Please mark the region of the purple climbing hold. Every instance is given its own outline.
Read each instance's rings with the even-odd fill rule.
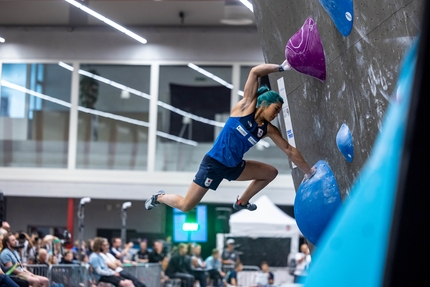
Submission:
[[[299,72],[316,78],[322,82],[324,82],[326,78],[326,69],[324,51],[319,33],[315,21],[309,17],[306,20],[300,30],[289,39],[285,49],[285,56],[292,68]]]

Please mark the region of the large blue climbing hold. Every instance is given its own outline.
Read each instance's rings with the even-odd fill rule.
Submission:
[[[354,152],[353,139],[350,131],[347,125],[343,123],[339,130],[336,137],[336,142],[339,150],[348,162],[352,162],[354,154]]]
[[[327,162],[320,160],[315,165],[316,171],[315,175],[301,184],[297,191],[294,204],[294,212],[297,225],[305,238],[314,245],[316,245],[321,235],[335,212],[342,203],[337,182],[330,167]]]

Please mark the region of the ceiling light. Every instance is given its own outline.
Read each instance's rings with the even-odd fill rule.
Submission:
[[[1,37],[0,38],[0,43],[4,43],[5,41],[5,39]]]
[[[251,19],[241,18],[243,19],[222,19],[219,21],[223,24],[230,25],[249,25],[254,23],[255,22]]]
[[[188,66],[189,67],[206,76],[221,84],[230,89],[233,89],[234,87],[233,85],[229,83],[215,75],[203,69],[192,63],[189,63]],[[239,90],[238,93],[241,96],[243,96],[243,91]]]
[[[89,8],[86,6],[81,4],[74,0],[66,0],[64,1],[68,2],[78,8],[94,17],[102,21],[116,29],[126,34],[127,35],[143,44],[147,44],[147,40],[136,34],[127,29],[111,20]]]
[[[230,89],[233,89],[233,85],[220,78],[209,72],[203,69],[192,63],[189,63],[188,66],[189,67],[200,73],[213,80],[221,84]]]
[[[219,21],[223,24],[230,25],[250,25],[254,23],[254,16],[247,8],[242,5],[236,5],[238,4],[232,5],[227,3],[224,7],[224,18]]]
[[[249,1],[245,0],[240,0],[240,2],[242,2],[247,8],[253,12],[253,6]]]

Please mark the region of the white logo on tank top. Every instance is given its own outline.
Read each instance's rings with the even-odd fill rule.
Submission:
[[[248,134],[246,130],[240,125],[235,128],[244,136],[246,136]]]
[[[257,142],[254,138],[250,137],[249,136],[248,141],[253,145],[257,144]]]

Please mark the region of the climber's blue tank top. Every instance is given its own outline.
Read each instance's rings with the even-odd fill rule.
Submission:
[[[267,134],[267,128],[268,122],[264,121],[263,125],[259,127],[255,119],[255,112],[249,115],[241,117],[229,117],[223,128],[217,138],[211,150],[206,154],[209,156],[223,164],[229,167],[234,167],[242,162],[243,155],[261,139]]]

